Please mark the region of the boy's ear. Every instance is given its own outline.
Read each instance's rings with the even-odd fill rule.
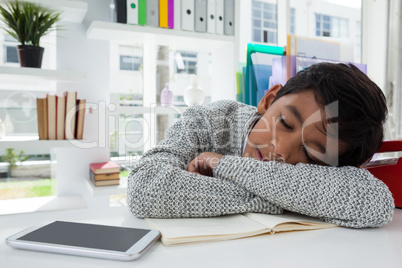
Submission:
[[[260,101],[257,107],[258,111],[261,115],[263,115],[271,104],[273,100],[274,100],[276,96],[278,91],[282,88],[282,86],[281,84],[277,84],[273,86],[269,89],[269,90]]]

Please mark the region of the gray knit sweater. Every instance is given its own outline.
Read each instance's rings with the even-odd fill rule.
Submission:
[[[134,167],[129,177],[127,198],[128,204],[133,214],[139,217],[174,218],[183,217],[206,217],[248,212],[256,212],[274,214],[280,214],[284,209],[319,218],[327,222],[353,228],[375,227],[388,223],[392,218],[394,207],[394,201],[386,185],[374,177],[366,170],[354,167],[333,167],[305,164],[290,165],[273,161],[265,162],[242,156],[242,146],[249,129],[258,115],[256,108],[231,101],[219,101],[204,107],[198,106],[187,109],[178,122],[167,130],[165,139],[159,145],[145,153]],[[212,177],[195,174],[186,171],[188,163],[202,152],[213,152],[224,155],[214,170]]]

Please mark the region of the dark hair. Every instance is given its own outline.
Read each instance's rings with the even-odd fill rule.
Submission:
[[[338,117],[329,121],[338,123],[338,134],[339,140],[346,144],[346,151],[339,156],[338,166],[358,166],[370,159],[379,148],[383,139],[383,126],[387,113],[386,100],[382,90],[361,71],[357,67],[352,64],[318,63],[307,68],[297,73],[294,77],[290,78],[284,87],[279,90],[274,100],[275,101],[284,95],[297,93],[307,90],[313,90],[317,103],[323,108],[327,105],[332,103],[338,100]]]

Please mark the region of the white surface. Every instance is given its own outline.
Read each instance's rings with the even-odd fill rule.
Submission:
[[[123,177],[125,178],[120,178],[120,184],[118,185],[104,186],[95,186],[90,180],[86,180],[86,184],[89,191],[93,196],[107,196],[121,194],[126,194],[127,192],[127,177]]]
[[[235,40],[233,36],[228,36],[179,30],[150,27],[138,25],[129,25],[125,24],[100,21],[93,21],[90,26],[87,32],[87,37],[90,39],[127,42],[134,43],[149,43],[158,45],[171,46],[183,49],[190,49],[200,51],[213,51],[218,48],[233,44]]]
[[[364,267],[400,267],[402,260],[402,211],[396,209],[393,222],[381,228],[359,229],[336,228],[312,231],[281,233],[229,241],[170,247],[164,247],[159,241],[141,257],[133,262],[122,262],[29,251],[13,249],[5,244],[5,239],[15,233],[46,220],[62,220],[143,228],[147,228],[145,221],[132,216],[126,207],[115,207],[106,209],[89,210],[85,209],[79,210],[34,213],[9,216],[0,216],[0,258],[2,267],[38,267],[43,268],[50,267],[67,268],[114,267],[236,267]]]
[[[38,68],[20,67],[10,67],[0,66],[0,79],[26,80],[33,81],[48,81],[71,82],[80,82],[86,80],[86,74],[83,72],[71,71],[51,70]]]
[[[60,11],[62,12],[61,17],[61,21],[72,22],[77,23],[81,23],[83,20],[87,11],[88,6],[86,2],[82,1],[60,0],[21,0],[23,1],[27,1],[41,4],[42,5],[54,10]],[[4,0],[0,0],[0,3],[7,2]]]
[[[0,151],[3,152],[7,148],[14,148],[26,150],[28,148],[39,148],[37,147],[46,148],[72,147],[76,147],[71,141],[67,140],[39,140],[37,136],[4,136],[0,141]],[[84,142],[86,141],[78,140]]]
[[[84,200],[79,196],[66,196],[62,197],[50,196],[48,197],[39,197],[25,198],[4,200],[0,200],[0,215],[23,213],[39,211],[57,210],[66,209],[70,209],[85,208],[86,206]]]

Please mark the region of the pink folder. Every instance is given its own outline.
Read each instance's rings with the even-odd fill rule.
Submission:
[[[173,29],[174,27],[174,0],[168,0],[168,28],[169,28]],[[180,1],[178,0],[177,0],[175,1]]]

